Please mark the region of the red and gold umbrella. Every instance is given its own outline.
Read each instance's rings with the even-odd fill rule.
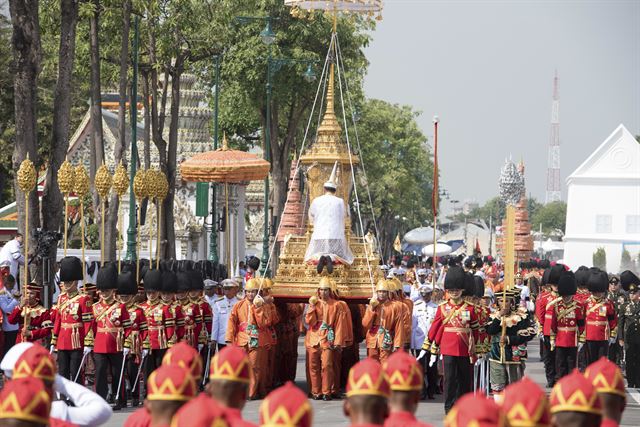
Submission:
[[[270,164],[258,155],[238,150],[229,149],[226,137],[224,134],[222,148],[212,151],[197,154],[181,163],[180,172],[183,179],[189,182],[212,182],[225,184],[225,210],[226,214],[225,223],[229,226],[229,197],[228,184],[235,184],[255,180],[263,180],[269,175]],[[228,274],[231,274],[230,255],[230,228],[226,229],[226,254]],[[265,212],[265,222],[267,217]]]

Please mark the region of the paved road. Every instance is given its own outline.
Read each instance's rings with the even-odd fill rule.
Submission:
[[[314,426],[348,426],[348,422],[342,412],[342,401],[321,402],[311,401],[314,409]],[[438,395],[435,401],[424,402],[420,403],[417,415],[419,419],[439,427],[443,425],[444,413],[442,396]],[[626,427],[635,427],[640,426],[640,390],[632,390],[627,396],[627,408],[624,415],[621,426]],[[536,356],[538,352],[537,344],[532,344],[530,350],[531,359],[528,363],[526,371],[527,375],[540,384],[544,384],[544,368]],[[304,349],[302,344],[299,349],[297,384],[302,388],[306,390],[304,363]],[[258,423],[258,412],[260,401],[248,402],[243,412],[244,417],[250,421]],[[112,427],[121,426],[131,410],[114,413],[114,415],[107,426]]]

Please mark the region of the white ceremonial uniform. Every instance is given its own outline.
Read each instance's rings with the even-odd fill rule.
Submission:
[[[204,295],[205,300],[208,302],[212,310],[213,311],[215,303],[220,297],[219,295],[213,294],[215,295],[211,296]]]
[[[54,386],[54,390],[70,399],[74,406],[70,406],[66,403],[60,400],[52,402],[50,414],[51,417],[77,425],[90,427],[104,425],[111,417],[113,412],[110,405],[96,393],[81,385],[60,376],[56,375]]]
[[[420,350],[428,334],[428,332],[435,317],[438,305],[431,301],[425,302],[423,298],[413,303],[412,326],[411,349]]]
[[[225,344],[225,336],[227,329],[228,322],[233,306],[240,300],[236,297],[229,299],[224,296],[216,300],[212,307],[213,315],[213,319],[211,337],[211,341],[216,341],[221,344]]]
[[[21,245],[16,239],[12,239],[5,244],[0,251],[0,265],[4,264],[8,264],[10,273],[17,281],[17,276],[20,266],[24,265],[25,259],[21,252]]]
[[[319,259],[322,256],[331,256],[333,261],[337,260],[350,265],[353,261],[354,257],[347,243],[345,235],[345,219],[346,213],[344,200],[331,194],[325,194],[314,199],[311,204],[309,210],[309,218],[313,226],[313,232],[304,259],[306,261]]]

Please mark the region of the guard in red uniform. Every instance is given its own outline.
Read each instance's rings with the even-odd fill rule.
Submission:
[[[59,374],[67,379],[74,380],[81,364],[83,353],[87,354],[92,351],[91,338],[85,345],[85,337],[90,330],[93,318],[93,313],[91,309],[91,302],[89,297],[78,293],[77,284],[83,277],[83,266],[79,258],[70,256],[62,259],[60,265],[60,276],[62,291],[56,304],[52,309],[55,319],[51,343],[52,349],[58,351],[57,359]]]
[[[558,284],[560,277],[565,270],[563,264],[557,264],[548,269],[545,273],[550,290],[544,305],[544,314],[542,318],[541,330],[543,331],[544,343],[543,359],[547,381],[547,386],[552,387],[555,383],[557,377],[556,368],[556,348],[551,346],[551,320],[553,311],[555,306],[561,299],[558,295]],[[543,274],[543,283],[545,278]]]
[[[390,412],[389,417],[385,420],[384,427],[430,427],[430,425],[417,420],[415,414],[421,397],[424,375],[422,367],[416,359],[403,350],[399,350],[390,356],[383,366],[385,374],[390,384],[391,394],[389,400],[389,404]]]
[[[588,284],[591,295],[585,302],[584,306],[586,322],[585,332],[588,363],[589,365],[602,357],[608,357],[609,344],[615,342],[617,329],[617,315],[613,303],[606,298],[606,294],[608,286],[608,276],[606,272],[594,268],[590,273],[588,280]]]
[[[170,348],[178,342],[181,341],[185,333],[185,320],[181,305],[175,297],[178,290],[177,275],[172,271],[162,271],[162,291],[160,295],[163,303],[167,305],[172,319],[174,319],[175,325],[174,333],[172,336],[168,336],[168,347]]]
[[[36,283],[29,283],[26,292],[19,306],[14,309],[9,315],[7,320],[12,324],[19,324],[19,329],[16,341],[18,343],[25,341],[42,343],[43,339],[49,336],[53,327],[53,323],[50,317],[50,312],[40,304],[41,287]]]
[[[620,423],[626,404],[626,392],[622,373],[618,366],[604,357],[586,367],[584,375],[590,381],[595,388],[601,400],[603,408],[603,415],[601,427],[618,427]]]
[[[585,327],[584,312],[583,307],[573,298],[576,292],[577,288],[574,272],[568,271],[561,274],[558,286],[559,300],[552,306],[550,325],[550,339],[551,347],[556,349],[556,381],[564,376],[569,374],[577,365],[577,355],[578,351],[584,344],[582,332],[583,333]]]
[[[139,384],[142,378],[139,374],[140,366],[143,360],[148,354],[148,350],[143,349],[143,342],[146,340],[148,332],[147,322],[142,308],[135,303],[135,298],[138,292],[135,277],[135,273],[131,271],[128,271],[118,274],[118,297],[121,303],[125,305],[131,322],[131,330],[127,339],[130,352],[126,357],[125,368],[126,376],[131,387],[132,403],[133,408],[139,406],[140,400],[140,388]]]
[[[577,286],[577,290],[573,300],[577,301],[584,308],[588,299],[591,295],[589,288],[588,281],[591,274],[591,270],[599,270],[597,269],[590,269],[585,266],[581,266],[575,271],[575,275]],[[587,344],[579,349],[577,360],[577,366],[580,371],[583,372],[589,362],[589,357],[587,353],[588,349]]]
[[[112,380],[112,389],[118,394],[119,400],[115,403],[114,410],[120,410],[122,405],[126,406],[126,394],[124,386],[124,377],[123,373],[124,360],[130,352],[130,343],[127,339],[131,331],[131,321],[126,306],[116,299],[116,294],[118,287],[118,276],[117,267],[113,264],[108,264],[99,270],[96,282],[100,299],[92,308],[93,312],[92,333],[88,334],[85,342],[90,346],[90,340],[94,336],[93,349],[96,369],[95,378],[96,393],[105,399],[108,393],[108,383],[107,374],[111,366]]]
[[[202,325],[199,338],[199,344],[202,344],[201,355],[205,361],[210,358],[209,347],[211,336],[213,315],[211,306],[205,298],[203,293],[204,289],[204,282],[200,273],[200,272],[193,270],[188,272],[191,282],[191,286],[189,292],[189,298],[191,302],[197,305],[200,311],[202,318]]]
[[[161,300],[160,295],[162,288],[162,272],[159,270],[149,270],[144,277],[144,288],[146,292],[147,300],[139,306],[144,310],[144,315],[147,322],[148,334],[145,341],[143,341],[143,349],[150,351],[149,352],[145,362],[145,382],[148,381],[149,376],[153,370],[160,366],[163,358],[168,347],[168,341],[174,335],[175,327],[175,321],[168,306]]]
[[[449,300],[439,305],[433,322],[429,330],[428,336],[423,345],[423,350],[431,353],[433,358],[439,350],[444,362],[444,382],[445,412],[449,412],[459,397],[471,391],[472,387],[472,369],[475,353],[475,343],[478,338],[479,323],[474,307],[462,299],[462,294],[467,273],[459,266],[451,266],[445,277],[445,288],[449,295]]]
[[[189,292],[191,288],[191,280],[188,273],[184,272],[180,272],[176,274],[177,282],[176,302],[179,306],[184,318],[184,335],[182,339],[191,346],[201,351],[204,345],[200,342],[200,335],[202,328],[202,316],[200,310],[199,304],[193,302],[189,297]]]

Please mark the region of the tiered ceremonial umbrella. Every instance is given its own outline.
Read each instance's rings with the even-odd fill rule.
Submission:
[[[225,224],[229,225],[229,196],[228,185],[241,183],[254,180],[264,180],[268,175],[270,168],[270,164],[258,155],[238,150],[229,149],[226,137],[224,134],[222,147],[217,150],[197,154],[181,163],[180,172],[183,179],[190,182],[208,182],[223,183],[225,187]],[[231,272],[230,259],[230,234],[228,228],[226,233],[226,248],[227,270]],[[265,212],[265,222],[267,217]]]

